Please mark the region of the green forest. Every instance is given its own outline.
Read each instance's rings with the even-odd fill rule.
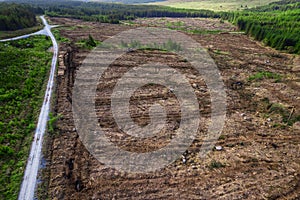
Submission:
[[[36,36],[31,38],[10,42],[0,43],[0,121],[0,184],[0,199],[17,199],[17,197],[28,155],[33,133],[35,129],[40,108],[42,104],[44,92],[43,88],[49,72],[52,53],[47,49],[52,46],[51,40],[42,36]]]
[[[196,10],[180,9],[163,6],[137,5],[131,5],[115,3],[98,3],[90,2],[86,3],[81,1],[66,1],[56,0],[47,2],[39,0],[23,0],[19,2],[30,4],[36,8],[42,8],[47,16],[65,17],[69,17],[91,21],[95,21],[107,23],[119,23],[120,20],[134,19],[138,17],[202,17],[219,18],[220,14],[212,11],[206,10]]]
[[[25,5],[11,4],[5,3],[1,3],[0,6],[0,31],[12,31],[25,28],[31,27],[36,25],[37,23],[36,16],[34,11],[31,6]]]
[[[132,20],[139,17],[193,17],[216,18],[221,18],[229,21],[238,26],[240,30],[271,47],[291,53],[300,53],[300,0],[285,0],[272,3],[266,6],[250,9],[246,9],[242,11],[228,12],[217,12],[206,10],[197,10],[173,8],[164,6],[144,5],[132,5],[108,3],[100,3],[76,1],[68,1],[56,0],[47,2],[40,0],[21,0],[22,3],[30,4],[31,7],[23,5],[18,7],[14,4],[7,6],[0,6],[0,26],[0,30],[13,30],[34,25],[36,22],[34,15],[44,13],[49,16],[58,17],[67,17],[91,21],[95,21],[105,23],[118,23],[122,20]],[[25,20],[23,16],[28,16]],[[7,15],[2,13],[10,13]]]
[[[254,9],[248,10],[241,12],[237,12],[227,16],[227,19],[234,23],[238,26],[240,30],[244,31],[248,34],[255,38],[256,40],[263,41],[263,43],[274,48],[278,50],[283,50],[289,53],[293,53],[300,54],[300,0],[294,0],[292,1],[285,1],[275,2],[269,5]]]

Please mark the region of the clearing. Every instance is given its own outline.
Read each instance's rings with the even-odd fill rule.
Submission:
[[[47,191],[50,199],[208,199],[300,199],[300,133],[299,58],[293,55],[285,54],[264,46],[245,35],[229,31],[236,30],[231,25],[217,21],[198,19],[187,20],[158,18],[148,19],[138,19],[129,25],[104,24],[63,18],[50,18],[53,24],[65,25],[58,28],[61,40],[56,99],[54,110],[61,118],[57,121],[55,131],[48,137],[47,150],[48,170],[44,171],[44,178],[49,179]],[[137,140],[134,146],[126,144],[128,138],[120,133],[110,111],[110,102],[109,97],[116,82],[126,71],[134,66],[151,61],[159,61],[173,67],[186,75],[191,84],[196,83],[195,93],[199,101],[201,116],[205,122],[201,125],[197,138],[183,156],[163,170],[147,174],[126,174],[107,167],[96,160],[86,149],[79,138],[74,125],[72,111],[72,90],[77,71],[90,50],[83,46],[79,48],[77,44],[88,39],[90,33],[96,41],[102,41],[122,31],[138,26],[146,26],[150,24],[154,26],[186,26],[192,26],[197,30],[220,31],[211,33],[189,35],[204,47],[215,61],[222,75],[228,97],[226,124],[217,144],[223,148],[219,151],[214,149],[205,160],[200,160],[197,156],[210,114],[209,91],[200,75],[196,73],[186,61],[173,53],[154,50],[134,50],[117,59],[106,72],[103,80],[99,81],[96,99],[96,108],[100,126],[104,128],[114,143],[130,151],[144,152],[146,148],[155,150],[169,141],[163,137],[157,137],[156,143],[151,140]],[[164,88],[154,84],[146,86],[135,92],[131,100],[131,108],[133,120],[142,126],[149,122],[148,107],[155,101],[160,102],[165,108],[169,118],[170,125],[163,134],[168,134],[178,126],[177,121],[180,116],[177,99]]]

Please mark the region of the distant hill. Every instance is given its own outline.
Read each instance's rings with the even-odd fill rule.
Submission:
[[[262,6],[267,5],[270,3],[280,1],[278,0],[76,0],[74,1],[89,2],[100,2],[111,3],[134,4],[143,4],[162,5],[177,8],[208,10],[220,11],[241,10],[251,8],[261,7]],[[53,0],[53,2],[65,2],[68,0]],[[1,1],[5,1],[18,2],[18,0],[0,0]],[[36,0],[29,1],[31,0],[27,0],[27,2],[32,2],[33,4]],[[45,1],[46,5],[50,2]],[[24,0],[19,1],[24,2]]]
[[[167,0],[84,0],[82,1],[96,2],[100,2],[115,3],[131,4],[140,4],[149,3],[162,2]]]
[[[165,0],[167,1],[159,2],[152,3],[150,4],[164,5],[179,8],[200,9],[206,9],[218,11],[238,10],[242,10],[246,8],[253,8],[266,5],[270,3],[278,1],[279,0]]]

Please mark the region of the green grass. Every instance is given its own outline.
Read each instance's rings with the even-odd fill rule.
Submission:
[[[189,2],[188,2],[184,0],[167,0],[169,1],[150,3],[152,4],[159,5],[163,5],[177,8],[194,9],[205,9],[217,11],[224,11],[241,10],[247,8],[252,8],[260,6],[266,5],[272,2],[279,1],[277,0],[250,0],[252,1],[246,0],[196,0]]]
[[[61,36],[60,31],[60,30],[66,28],[64,27],[60,27],[53,29],[52,32],[58,42],[63,42],[67,43],[71,41],[67,38]]]
[[[276,73],[265,71],[260,71],[262,72],[258,72],[253,75],[252,75],[247,79],[250,81],[254,81],[266,79],[274,79],[276,83],[277,82],[281,81],[282,77],[281,75]]]
[[[75,44],[81,48],[86,49],[87,49],[91,50],[100,44],[101,44],[101,42],[96,40],[94,40],[94,39],[90,34],[89,37],[87,39],[83,39],[76,42]]]
[[[272,103],[269,109],[269,113],[272,114],[277,114],[281,115],[282,119],[282,123],[284,123],[286,125],[291,126],[296,122],[300,121],[300,115],[294,114],[293,116],[290,110],[281,104],[277,103]]]
[[[63,116],[61,115],[60,114],[55,116],[53,113],[49,113],[49,118],[47,126],[48,131],[50,134],[54,134],[55,132],[56,124],[58,120]]]
[[[217,48],[217,50],[213,50],[214,53],[220,55],[230,55],[230,52],[218,50]]]
[[[162,44],[153,43],[147,44],[143,44],[139,41],[134,40],[129,43],[127,43],[123,41],[121,41],[121,47],[131,48],[138,49],[155,49],[159,50],[172,52],[176,51],[180,51],[182,50],[182,46],[178,43],[175,42],[170,39],[168,39],[168,41]]]
[[[188,31],[184,30],[181,31],[185,31],[189,33],[194,34],[218,34],[222,32],[221,30],[210,30],[196,29],[191,29],[193,30],[186,30]],[[178,30],[182,30],[180,29],[175,29]]]
[[[168,24],[167,23],[166,27],[172,30],[176,30],[186,32],[192,34],[202,34],[200,35],[207,34],[218,34],[224,31],[220,30],[213,30],[197,29],[188,29],[182,25],[183,26],[176,26]]]
[[[258,107],[259,112],[264,113],[264,118],[271,118],[273,117],[278,118],[275,116],[281,116],[281,121],[275,122],[273,125],[273,127],[279,127],[284,128],[288,126],[292,126],[295,123],[299,121],[300,121],[300,116],[299,112],[294,112],[296,111],[291,108],[286,106],[280,103],[273,102],[273,103],[267,98],[265,98],[261,100],[259,104],[260,104],[259,109]]]
[[[184,22],[180,21],[176,21],[178,22],[167,22],[166,26],[169,28],[182,27],[185,25]]]
[[[43,36],[37,36],[17,41],[0,43],[0,133],[0,199],[10,200],[11,199],[17,199],[19,189],[22,179],[26,163],[40,108],[42,104],[44,93],[44,89],[49,72],[52,54],[48,50],[52,43],[50,39]]]

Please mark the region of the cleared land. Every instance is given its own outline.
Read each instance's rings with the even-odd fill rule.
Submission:
[[[252,1],[246,0],[190,0],[186,1],[180,0],[167,0],[167,1],[151,3],[151,4],[162,5],[179,8],[194,9],[204,9],[220,11],[239,10],[241,10],[247,8],[251,8],[266,5],[272,2],[279,1],[277,0],[250,0]]]
[[[223,21],[219,19],[215,19],[193,18],[138,18],[136,19],[131,21],[125,22],[123,23],[127,24],[139,26],[149,26],[167,28],[181,31],[180,30],[191,33],[215,33],[226,32],[237,31],[236,27],[227,22],[223,22]]]
[[[224,33],[220,34],[194,34],[190,36],[205,47],[218,66],[226,86],[228,98],[228,105],[226,125],[217,144],[224,148],[220,151],[212,150],[206,160],[200,160],[197,155],[205,128],[205,123],[200,127],[198,137],[184,155],[174,163],[160,171],[148,174],[125,174],[109,168],[99,162],[87,151],[78,137],[72,118],[72,89],[78,68],[89,52],[88,48],[79,48],[73,44],[86,39],[90,33],[96,40],[101,41],[131,27],[124,25],[103,24],[63,18],[51,18],[52,23],[66,25],[60,28],[61,37],[68,38],[75,43],[61,43],[60,48],[61,54],[57,82],[55,112],[62,116],[57,122],[55,132],[51,134],[48,144],[48,168],[45,178],[49,180],[49,186],[47,190],[50,199],[189,199],[298,199],[300,192],[300,155],[300,130],[299,117],[300,113],[299,84],[300,63],[298,58],[265,47],[245,35]],[[196,74],[186,61],[172,53],[153,50],[134,50],[116,60],[106,72],[103,80],[99,82],[96,99],[96,108],[100,124],[115,143],[130,151],[144,151],[144,147],[158,148],[165,143],[159,137],[156,143],[147,140],[137,141],[135,146],[126,145],[126,137],[119,132],[110,112],[109,107],[109,95],[116,81],[125,71],[134,66],[150,61],[159,61],[175,68],[187,76],[191,83],[196,83],[199,87],[194,89],[199,101],[201,115],[206,123],[210,113],[209,92],[200,75]],[[132,99],[131,110],[134,114],[133,120],[142,125],[148,122],[149,116],[146,111],[148,106],[157,100],[164,105],[170,119],[170,128],[165,133],[176,127],[176,119],[180,116],[176,99],[163,88],[153,85],[148,85],[135,93]],[[202,29],[203,20],[199,20],[198,26],[194,24],[195,28]],[[145,19],[141,24],[145,25],[149,21]],[[161,19],[157,18],[157,24],[161,24]],[[155,19],[151,19],[151,24],[155,23]],[[228,26],[224,31],[232,27]]]

